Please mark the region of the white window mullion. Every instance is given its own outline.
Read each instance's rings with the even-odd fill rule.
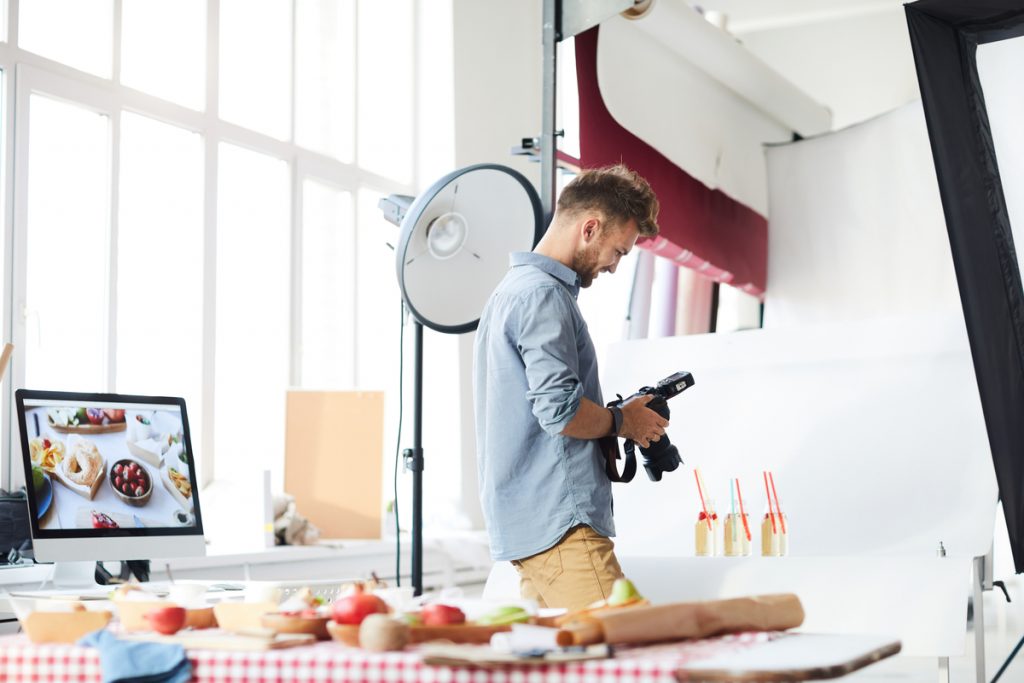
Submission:
[[[117,385],[118,307],[118,266],[120,175],[121,110],[116,106],[111,117],[110,200],[108,268],[107,360],[106,391],[114,391]],[[120,83],[121,69],[121,39],[123,0],[114,0],[113,11],[112,56],[112,82],[115,86]]]
[[[123,0],[114,0],[113,13],[112,56],[112,82],[119,85],[121,81],[121,60]]]
[[[20,10],[20,0],[8,0],[7,31],[7,44],[10,46],[17,46],[19,41],[19,31],[18,27]]]
[[[302,193],[303,174],[300,169],[300,158],[295,154],[291,167],[291,235],[290,276],[291,287],[290,306],[290,352],[289,383],[293,386],[299,386],[301,379],[302,309],[302,228],[303,224]],[[296,138],[296,86],[297,42],[296,38],[297,14],[296,1],[291,1],[291,13],[292,35],[290,55],[290,126],[289,141],[294,145]]]
[[[425,189],[425,179],[421,177],[419,129],[421,119],[420,112],[420,96],[421,62],[418,58],[421,40],[419,27],[421,22],[420,16],[421,12],[420,2],[413,2],[412,11],[412,44],[410,68],[412,72],[412,80],[411,105],[414,113],[409,122],[411,129],[410,136],[411,144],[412,184],[416,190],[413,194]]]
[[[113,391],[116,386],[117,376],[117,350],[118,338],[117,331],[118,319],[118,239],[119,235],[121,116],[120,110],[116,109],[111,113],[111,136],[109,226],[108,286],[107,299],[108,303],[107,324],[107,382],[106,391]]]
[[[202,423],[202,433],[198,438],[202,454],[199,476],[201,486],[205,487],[214,480],[214,417],[216,364],[216,311],[217,211],[219,126],[218,121],[219,53],[219,0],[209,0],[207,8],[207,81],[205,111],[206,128],[204,140],[205,153],[204,157],[205,171],[203,272],[204,304],[203,318]]]
[[[2,169],[4,245],[3,260],[4,272],[3,321],[4,341],[13,340],[13,324],[15,308],[13,304],[13,229],[14,163],[12,151],[14,147],[14,90],[16,83],[11,46],[16,45],[17,33],[18,0],[9,0],[7,7],[7,40],[0,55],[3,64],[2,107],[3,134],[0,138],[0,151],[3,161]],[[13,454],[21,452],[13,416],[13,392],[17,384],[11,370],[4,375],[7,380],[0,404],[4,437],[0,443],[0,463],[5,463],[0,472],[0,480],[5,488],[11,489],[10,483],[13,469],[19,469],[12,467]],[[12,367],[15,359],[11,358]]]
[[[12,141],[13,160],[9,165],[13,172],[9,183],[12,227],[10,256],[5,260],[10,261],[8,301],[11,308],[11,340],[16,350],[11,359],[11,367],[7,374],[12,392],[14,387],[24,386],[25,376],[26,324],[26,286],[27,240],[14,238],[14,233],[27,224],[28,186],[24,181],[28,176],[29,97],[30,91],[24,75],[25,68],[19,66],[16,70],[15,96],[12,105],[11,122],[18,121],[19,126],[10,125],[9,137]],[[7,488],[13,490],[25,481],[21,467],[12,467],[13,454],[20,452],[20,443],[14,444],[17,430],[10,429],[9,448]],[[8,423],[13,427],[13,400],[8,405]],[[23,179],[15,184],[14,178]]]
[[[3,160],[3,260],[4,273],[3,320],[3,340],[14,341],[15,330],[14,319],[18,310],[14,303],[15,284],[14,279],[14,215],[15,169],[13,152],[15,141],[15,91],[17,80],[14,68],[5,62],[3,74],[2,103],[2,119],[5,125],[0,150]],[[13,416],[13,394],[15,387],[20,386],[13,367],[17,358],[17,353],[11,360],[12,368],[4,374],[7,380],[2,402],[4,438],[2,442],[0,460],[7,465],[0,474],[6,488],[13,489],[10,485],[12,472],[12,466],[13,454],[20,452],[20,443],[16,443],[18,435]],[[17,0],[11,0],[13,8],[7,17],[16,16]]]
[[[302,376],[302,351],[303,337],[302,295],[303,223],[303,174],[300,167],[301,158],[297,158],[291,166],[291,194],[292,198],[291,215],[291,231],[290,278],[291,286],[290,309],[290,357],[289,382],[291,386],[300,386]]]

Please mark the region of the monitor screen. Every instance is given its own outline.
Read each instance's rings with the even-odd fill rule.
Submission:
[[[37,560],[143,559],[202,553],[203,533],[194,457],[184,400],[180,398],[17,390],[16,397],[23,460],[29,497],[33,542]]]

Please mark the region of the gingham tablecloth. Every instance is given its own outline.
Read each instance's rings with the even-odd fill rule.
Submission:
[[[673,673],[689,662],[732,650],[743,649],[772,639],[776,634],[749,633],[704,640],[654,646],[618,649],[614,658],[567,664],[518,666],[498,669],[464,668],[424,665],[415,651],[375,654],[331,642],[266,652],[234,652],[190,649],[188,655],[193,665],[194,680],[206,683],[282,683],[286,681],[350,681],[364,683],[620,683],[664,683],[676,680]],[[0,681],[91,683],[102,680],[98,653],[93,649],[70,645],[32,645],[23,635],[0,637]]]

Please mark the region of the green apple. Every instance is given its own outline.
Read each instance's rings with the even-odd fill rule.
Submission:
[[[44,472],[39,466],[33,466],[32,469],[33,489],[36,493],[40,491],[44,482]]]
[[[409,626],[423,626],[423,620],[420,614],[412,612],[401,613],[400,619]]]
[[[610,606],[616,606],[642,599],[642,597],[632,582],[628,579],[624,577],[615,580],[606,603]]]
[[[518,606],[504,606],[494,610],[482,617],[476,620],[479,625],[505,625],[515,623],[523,623],[528,621],[530,617],[529,613],[523,608]]]

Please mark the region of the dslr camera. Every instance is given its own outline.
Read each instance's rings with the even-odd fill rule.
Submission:
[[[649,395],[653,397],[645,406],[668,420],[670,415],[667,401],[695,384],[690,372],[679,371],[660,381],[654,387],[644,386],[632,395],[624,399],[619,395],[617,400],[608,403],[607,407],[621,408],[623,404],[639,396]],[[653,442],[647,447],[639,447],[643,458],[643,465],[651,481],[660,481],[664,472],[673,471],[683,462],[677,449],[665,434],[657,441]],[[635,443],[627,438],[624,448],[626,455],[623,472],[618,474],[616,462],[620,457],[617,438],[613,436],[598,440],[606,462],[606,473],[613,482],[630,482],[636,473]]]

